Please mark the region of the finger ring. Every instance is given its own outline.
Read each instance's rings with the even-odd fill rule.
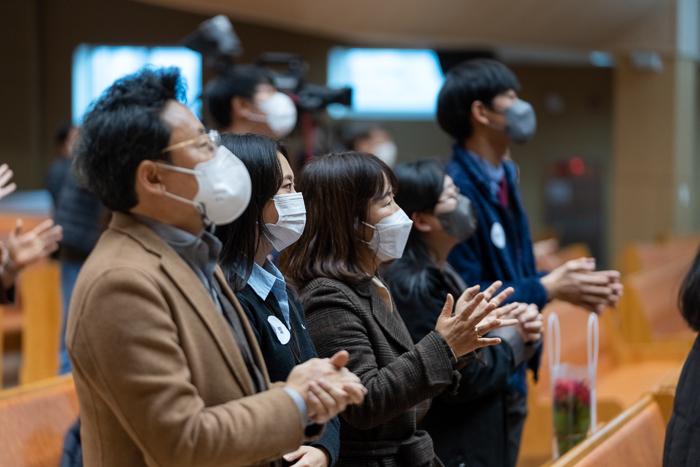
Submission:
[[[483,337],[482,334],[481,336],[478,329],[479,327],[478,325],[474,327],[474,331],[477,337],[477,339],[479,339]]]

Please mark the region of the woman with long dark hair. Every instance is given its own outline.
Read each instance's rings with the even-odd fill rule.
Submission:
[[[346,152],[319,157],[307,164],[300,176],[299,187],[304,194],[307,212],[307,224],[301,239],[282,253],[282,268],[288,279],[298,287],[307,315],[310,332],[320,356],[331,356],[339,349],[347,349],[350,355],[348,368],[357,375],[368,390],[363,404],[348,408],[341,416],[340,452],[338,466],[399,467],[443,465],[435,454],[430,436],[416,428],[430,406],[431,399],[445,391],[454,392],[459,384],[459,369],[476,349],[501,342],[499,338],[487,338],[482,336],[495,329],[514,324],[515,320],[499,318],[514,309],[513,305],[497,309],[513,289],[508,289],[491,300],[491,295],[500,286],[498,282],[482,293],[473,288],[458,296],[453,316],[453,295],[447,295],[442,314],[433,330],[415,345],[386,286],[376,275],[379,264],[400,258],[412,223],[394,201],[396,180],[388,166],[371,154]]]
[[[664,450],[663,467],[686,467],[697,466],[700,458],[700,397],[698,393],[700,386],[700,337],[698,335],[685,363],[676,390],[673,412],[667,428]],[[696,332],[700,331],[700,252],[699,250],[681,286],[678,300],[680,311],[691,328]]]
[[[450,251],[456,244],[469,238],[476,228],[476,219],[472,210],[470,200],[460,193],[438,160],[430,159],[398,165],[394,171],[398,184],[397,203],[414,222],[402,257],[382,269],[382,276],[387,282],[398,309],[415,343],[419,341],[433,330],[442,310],[443,298],[448,293],[459,296],[467,287],[461,277],[446,261]],[[489,336],[502,338],[503,344],[484,348],[480,360],[468,364],[460,371],[462,378],[457,395],[446,394],[436,399],[421,425],[433,438],[436,452],[446,466],[505,467],[510,465],[506,447],[509,442],[507,407],[507,383],[515,368],[534,355],[541,343],[542,316],[536,306],[521,305],[512,315],[520,321],[516,326],[494,330]]]
[[[294,242],[303,233],[305,222],[305,209],[302,194],[295,191],[294,174],[288,162],[286,149],[269,137],[250,134],[227,134],[222,136],[222,143],[243,162],[251,178],[252,190],[250,203],[242,215],[232,223],[217,228],[216,234],[223,244],[220,263],[228,282],[246,313],[263,355],[271,381],[284,381],[294,366],[317,356],[314,346],[308,333],[304,310],[294,291],[288,287],[283,276],[268,258],[273,249],[282,250]],[[328,423],[323,437],[310,446],[301,446],[297,451],[284,456],[285,462],[296,461],[295,465],[307,467],[331,467],[338,457],[339,441],[339,420],[335,418]]]

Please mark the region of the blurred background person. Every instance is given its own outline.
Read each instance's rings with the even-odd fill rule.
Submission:
[[[387,127],[378,123],[361,124],[355,123],[350,123],[341,126],[339,130],[341,140],[343,140],[348,150],[373,154],[376,156],[390,167],[394,167],[396,163],[398,155],[398,150],[391,133]]]
[[[72,161],[72,153],[75,142],[78,135],[78,128],[68,120],[60,125],[56,132],[55,141],[57,157],[50,167],[46,177],[46,187],[52,198],[55,210],[58,203],[61,189],[65,179],[70,169]]]
[[[318,357],[307,328],[306,315],[295,291],[289,287],[279,270],[268,258],[273,249],[282,250],[296,241],[303,232],[305,224],[305,210],[303,196],[295,190],[294,174],[289,164],[285,147],[268,137],[250,134],[224,134],[221,143],[242,160],[251,176],[252,189],[251,200],[244,212],[234,222],[218,227],[215,233],[222,243],[220,264],[229,284],[247,315],[265,360],[270,379],[274,381],[284,381],[295,366],[312,358]],[[335,418],[329,421],[322,438],[283,457],[287,466],[291,460],[296,464],[311,467],[330,467],[337,461],[339,449],[339,420]]]
[[[476,229],[476,220],[469,199],[461,194],[445,171],[442,163],[435,158],[397,165],[394,171],[398,182],[397,203],[414,222],[402,257],[382,268],[382,277],[386,280],[395,303],[414,341],[418,342],[434,329],[447,294],[460,296],[468,286],[446,260],[450,250],[460,242],[468,239]],[[518,325],[494,330],[488,336],[501,338],[502,344],[483,348],[477,360],[468,364],[461,371],[460,385],[457,394],[444,394],[434,399],[430,410],[419,426],[431,435],[437,455],[447,467],[472,466],[508,466],[507,383],[510,376],[523,362],[527,362],[530,368],[537,371],[538,361],[533,357],[541,345],[542,317],[535,305],[521,304],[510,317],[518,319]]]
[[[73,289],[79,273],[85,261],[95,246],[102,232],[108,224],[110,213],[95,196],[81,186],[72,170],[68,170],[64,177],[54,217],[56,223],[63,228],[63,235],[58,253],[60,264],[61,293],[63,304],[63,322],[60,337],[59,366],[59,375],[71,372],[71,364],[65,344],[65,335],[68,312]]]
[[[209,117],[205,121],[211,120],[210,125],[223,132],[228,131],[240,134],[247,133],[260,134],[279,139],[285,137],[291,133],[297,123],[297,113],[295,104],[289,96],[277,90],[265,69],[254,65],[239,65],[210,81],[204,90],[205,114]]]

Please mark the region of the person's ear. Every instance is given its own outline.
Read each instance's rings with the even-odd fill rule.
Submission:
[[[234,96],[231,100],[231,106],[232,120],[239,119],[248,119],[251,112],[252,102],[248,99],[242,96]]]
[[[487,125],[490,123],[487,114],[487,107],[480,101],[477,100],[472,103],[471,110],[471,118],[475,121],[483,125]]]
[[[143,160],[137,168],[136,174],[135,185],[136,191],[155,196],[161,196],[165,193],[166,189],[157,166],[155,162],[151,160]]]
[[[413,227],[417,229],[420,232],[426,233],[432,231],[432,227],[427,221],[426,216],[431,215],[426,213],[420,212],[414,212],[411,216],[413,223]]]

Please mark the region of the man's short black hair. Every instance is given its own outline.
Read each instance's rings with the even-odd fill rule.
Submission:
[[[168,159],[168,155],[161,155],[161,151],[168,146],[172,130],[161,118],[162,111],[168,101],[173,100],[182,101],[186,91],[178,68],[146,69],[117,80],[103,93],[84,117],[76,153],[75,169],[78,178],[86,189],[96,196],[106,207],[114,211],[127,212],[137,204],[135,188],[135,177],[138,166],[144,160]]]
[[[216,78],[207,84],[203,94],[204,100],[208,113],[221,130],[227,128],[232,124],[231,101],[234,97],[239,96],[252,100],[258,84],[273,84],[264,68],[253,65],[239,65],[227,73]]]
[[[500,62],[490,59],[477,59],[465,62],[453,68],[446,77],[445,82],[439,94],[437,104],[437,120],[442,129],[460,142],[471,136],[473,129],[471,122],[471,109],[473,102],[478,101],[491,108],[493,99],[498,95],[509,90],[520,91],[520,84],[516,77],[510,69]]]
[[[66,141],[71,131],[75,127],[71,121],[64,121],[58,128],[56,132],[55,138],[55,142],[57,146],[63,145]]]

